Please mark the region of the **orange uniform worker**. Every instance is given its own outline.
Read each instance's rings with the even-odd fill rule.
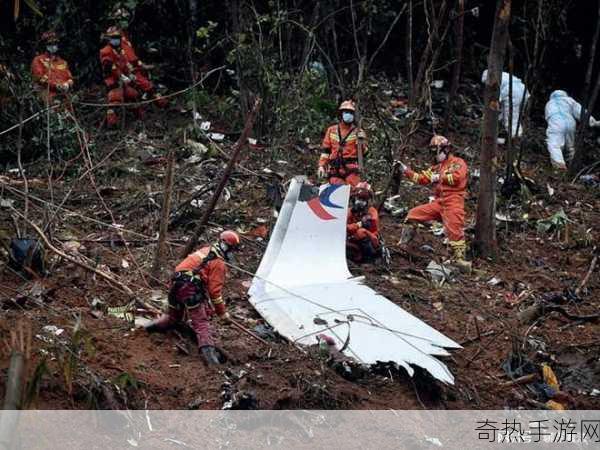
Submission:
[[[371,186],[365,182],[359,182],[356,187],[352,188],[351,199],[351,206],[349,210],[347,221],[347,253],[349,258],[356,263],[373,261],[379,254],[380,247],[379,240],[379,217],[377,209],[369,205],[369,201],[372,196]]]
[[[220,364],[219,356],[215,346],[214,332],[209,319],[215,312],[222,320],[229,321],[229,315],[226,310],[222,292],[227,272],[226,261],[230,258],[230,253],[238,247],[240,242],[239,235],[232,231],[225,231],[220,234],[218,242],[212,246],[206,246],[192,253],[176,266],[171,282],[171,288],[169,294],[169,310],[146,326],[146,330],[150,332],[167,330],[184,319],[186,313],[191,323],[191,327],[195,333],[200,353],[208,365]]]
[[[121,33],[119,29],[115,27],[110,27],[105,34],[109,41],[107,45],[100,50],[100,60],[104,76],[104,82],[109,89],[108,96],[108,102],[111,104],[121,104],[127,102],[135,102],[139,100],[140,94],[133,86],[136,78],[132,67],[128,62],[124,51],[121,46]],[[106,118],[108,126],[115,126],[118,122],[118,117],[114,108],[108,108]],[[139,106],[134,110],[138,118],[141,118],[143,114],[141,107]]]
[[[466,248],[464,229],[464,222],[465,218],[464,203],[468,179],[468,167],[464,160],[452,154],[450,143],[444,136],[436,135],[431,139],[430,146],[434,152],[437,164],[422,172],[415,172],[400,162],[402,170],[405,176],[415,183],[423,185],[434,184],[435,201],[427,204],[418,206],[408,211],[406,222],[423,223],[441,219],[453,253],[455,262],[462,268],[471,265],[465,260]],[[403,233],[402,243],[408,242],[414,234],[414,228],[407,228],[407,233]]]
[[[57,94],[66,94],[73,86],[73,78],[66,61],[57,55],[58,49],[58,37],[55,32],[50,31],[43,34],[41,38],[46,47],[44,52],[34,57],[31,67],[32,77],[36,84],[36,88],[45,102],[50,102],[55,98]]]
[[[345,100],[339,108],[341,119],[338,124],[330,126],[326,131],[321,147],[318,171],[318,176],[321,180],[327,176],[330,184],[348,184],[355,186],[361,181],[358,161],[360,147],[364,157],[368,151],[365,131],[358,128],[355,123],[356,106],[352,100]]]

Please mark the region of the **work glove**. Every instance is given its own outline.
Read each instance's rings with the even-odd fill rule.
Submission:
[[[407,171],[408,170],[408,166],[407,166],[401,161],[395,161],[394,164],[395,166],[399,166],[401,170],[403,173]]]
[[[69,85],[66,83],[62,83],[57,85],[57,89],[61,92],[67,92],[69,88]]]
[[[132,72],[129,76],[130,81],[134,82],[134,80],[135,82],[137,78],[135,74],[133,73]]]
[[[357,132],[357,138],[361,140],[365,140],[366,138],[366,133],[362,129]]]
[[[131,81],[131,79],[127,76],[123,74],[121,74],[120,77],[121,82],[124,84],[129,84]]]
[[[325,178],[326,174],[326,172],[325,167],[321,166],[319,166],[317,173],[318,178],[321,179]]]
[[[440,175],[438,173],[434,173],[431,178],[431,182],[434,183],[435,183],[439,182],[440,178]]]
[[[155,66],[151,64],[146,64],[142,63],[141,66],[142,69],[147,71],[152,70],[156,67]]]
[[[358,228],[362,228],[363,226],[363,222],[361,221],[356,222],[355,224]]]

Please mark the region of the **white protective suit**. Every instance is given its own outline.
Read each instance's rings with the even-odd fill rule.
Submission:
[[[547,147],[550,154],[552,165],[561,169],[566,169],[565,161],[562,149],[566,147],[568,154],[568,158],[572,159],[575,149],[575,136],[577,124],[581,117],[582,111],[582,106],[564,91],[557,90],[551,93],[550,98],[545,107],[545,117],[548,124],[546,133],[547,137]],[[591,116],[589,122],[592,127],[598,126],[598,122]]]
[[[523,112],[530,95],[521,79],[513,75],[512,80],[513,87],[512,104],[513,108],[512,127],[512,137],[521,137],[523,133],[523,127],[522,120],[519,125],[519,117]],[[509,100],[510,74],[503,71],[501,82],[499,100],[502,107],[500,119],[503,123],[508,134],[509,132],[509,120],[510,116],[509,111],[510,104]],[[488,70],[485,70],[482,75],[482,83],[487,83]],[[521,111],[521,105],[523,101],[523,111]],[[525,92],[525,98],[522,97]]]

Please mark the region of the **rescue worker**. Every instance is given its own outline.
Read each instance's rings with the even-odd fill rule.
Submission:
[[[134,85],[136,89],[142,93],[142,100],[153,98],[157,99],[156,105],[162,108],[167,106],[167,100],[160,95],[156,90],[153,84],[148,77],[148,72],[154,66],[144,64],[138,57],[128,36],[127,31],[130,15],[127,9],[119,7],[110,16],[116,23],[115,27],[120,31],[121,47],[132,72],[135,76]]]
[[[559,170],[566,170],[567,167],[563,153],[563,148],[566,147],[568,161],[573,158],[575,151],[575,137],[577,121],[581,120],[582,110],[582,106],[564,91],[560,90],[554,90],[550,96],[550,98],[545,107],[545,118],[548,124],[546,133],[547,139],[547,148],[550,155],[552,165]],[[600,124],[596,119],[590,116],[589,123],[590,127],[598,127]]]
[[[330,184],[349,184],[355,187],[361,180],[359,164],[359,147],[365,158],[368,151],[365,132],[355,125],[356,109],[354,102],[346,99],[339,108],[340,118],[339,123],[328,128],[323,139],[317,174],[320,179],[328,178]]]
[[[427,170],[420,172],[415,172],[401,162],[399,164],[404,175],[413,182],[422,185],[432,184],[434,188],[435,200],[428,204],[417,206],[409,211],[406,220],[409,225],[404,228],[400,243],[407,244],[415,234],[414,224],[431,222],[437,220],[441,220],[453,252],[453,260],[461,270],[470,271],[471,263],[465,260],[466,252],[466,245],[464,231],[464,222],[465,218],[464,203],[468,178],[468,168],[466,162],[462,159],[453,155],[449,140],[442,135],[434,135],[430,142],[430,148],[433,153],[436,163]]]
[[[73,85],[73,78],[68,66],[68,63],[58,55],[58,37],[56,33],[52,31],[47,31],[40,37],[45,46],[45,51],[34,57],[31,67],[32,77],[35,83],[36,89],[44,102],[49,103],[53,101],[58,94],[63,95],[70,91]]]
[[[230,318],[225,305],[222,292],[227,270],[225,261],[229,260],[232,252],[240,245],[240,237],[236,232],[227,230],[221,233],[217,243],[211,246],[206,246],[192,253],[176,266],[171,282],[171,287],[168,298],[169,304],[168,311],[146,326],[146,331],[165,331],[184,319],[186,314],[191,323],[191,327],[195,333],[200,353],[207,364],[212,365],[220,363],[218,352],[215,347],[215,339],[213,329],[210,322],[211,317],[216,311],[216,315],[227,323]]]
[[[367,262],[373,261],[379,254],[380,247],[379,240],[379,216],[376,208],[369,205],[372,195],[372,191],[370,185],[366,182],[361,182],[351,189],[351,203],[348,214],[347,221],[347,253],[349,258],[356,263]]]
[[[502,107],[500,117],[500,119],[503,123],[507,133],[512,133],[512,138],[520,138],[524,132],[522,120],[523,111],[530,95],[521,79],[513,75],[512,80],[513,89],[512,92],[512,126],[509,122],[510,118],[510,73],[502,72],[501,83],[499,98]],[[488,70],[485,70],[482,75],[482,83],[486,84],[488,76]]]
[[[124,51],[121,45],[121,33],[119,29],[113,26],[106,31],[105,36],[109,41],[107,45],[100,50],[100,60],[104,76],[105,85],[109,88],[108,99],[108,104],[120,104],[128,102],[137,102],[140,96],[139,92],[134,88],[134,84],[136,77],[132,67],[128,62]],[[107,112],[106,120],[109,127],[118,124],[118,117],[114,108],[109,108]],[[143,112],[141,107],[138,106],[133,110],[138,118],[142,118]]]

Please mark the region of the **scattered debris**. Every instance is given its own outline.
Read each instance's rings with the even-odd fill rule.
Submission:
[[[52,334],[56,336],[60,336],[64,331],[64,329],[58,327],[53,325],[47,325],[42,328],[42,330],[45,332],[49,334]]]
[[[402,199],[402,195],[396,195],[388,198],[384,203],[384,210],[389,213],[394,217],[400,217],[406,214],[409,209],[401,204]]]
[[[425,270],[430,274],[433,281],[438,284],[442,285],[445,281],[450,281],[452,277],[453,271],[451,267],[447,265],[439,264],[432,259]]]

